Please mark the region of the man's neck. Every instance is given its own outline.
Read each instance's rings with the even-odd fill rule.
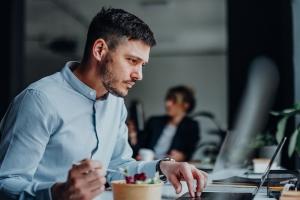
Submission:
[[[91,88],[93,88],[96,92],[96,98],[99,99],[106,96],[108,92],[103,85],[103,84],[100,77],[99,76],[98,72],[96,71],[96,67],[92,67],[88,64],[84,64],[80,63],[78,67],[75,68],[73,72],[78,79],[87,85]]]
[[[173,117],[172,116],[170,123],[177,126],[179,124],[186,114],[187,113],[181,113],[177,115]]]

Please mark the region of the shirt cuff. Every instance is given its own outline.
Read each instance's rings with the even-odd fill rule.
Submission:
[[[160,160],[156,160],[154,161],[138,161],[140,162],[138,167],[138,171],[139,173],[142,172],[146,172],[146,173],[148,177],[154,177],[156,172],[156,165],[159,161]]]
[[[36,193],[36,198],[42,200],[53,200],[51,190],[52,186],[56,183],[52,183],[50,184],[46,187],[46,188],[38,190]]]

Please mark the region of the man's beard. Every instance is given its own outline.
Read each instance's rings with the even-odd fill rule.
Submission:
[[[104,59],[103,61],[99,63],[98,69],[100,69],[100,75],[102,79],[102,82],[106,90],[110,93],[116,96],[120,97],[124,97],[128,94],[123,92],[114,85],[114,83],[117,83],[118,81],[116,77],[113,73],[109,64],[110,63],[112,62],[112,59],[109,53]]]

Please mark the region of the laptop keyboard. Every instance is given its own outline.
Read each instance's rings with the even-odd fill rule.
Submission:
[[[186,193],[182,196],[177,199],[178,200],[189,200],[187,199],[194,200],[253,200],[252,193],[232,193],[214,192],[205,192],[200,195],[202,196],[194,197],[195,198],[190,197],[189,193]]]

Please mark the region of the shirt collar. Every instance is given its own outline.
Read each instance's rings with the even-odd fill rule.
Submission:
[[[74,90],[75,90],[89,99],[96,101],[96,91],[88,86],[77,78],[71,69],[79,65],[79,62],[74,61],[70,61],[68,62],[67,62],[61,72],[63,77]]]

